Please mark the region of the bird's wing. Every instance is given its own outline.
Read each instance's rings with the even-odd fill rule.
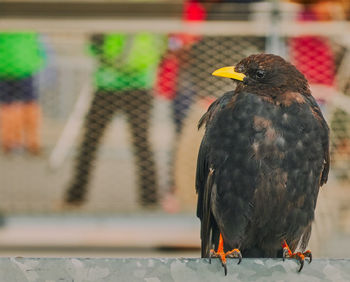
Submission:
[[[216,224],[213,218],[210,205],[211,201],[211,192],[215,176],[215,171],[210,167],[209,158],[209,148],[206,139],[206,135],[204,135],[199,151],[197,160],[196,181],[196,190],[198,195],[197,210],[197,215],[201,220],[202,257],[208,257],[211,246],[212,239],[211,239],[213,231],[217,233],[213,228],[216,228]],[[204,125],[207,127],[210,123],[214,116],[230,102],[234,95],[234,91],[228,92],[211,104],[208,110],[202,117],[199,122],[198,128]]]
[[[321,186],[327,182],[330,165],[329,144],[329,128],[316,101],[315,100],[311,95],[308,95],[306,100],[309,105],[312,112],[314,116],[319,122],[323,131],[322,138],[322,144],[324,155],[324,164],[320,180],[320,186]]]
[[[197,160],[196,181],[196,190],[198,194],[198,201],[197,216],[202,219],[202,208],[198,208],[203,206],[203,195],[206,184],[209,171],[208,156],[208,146],[206,140],[206,135],[204,135],[199,151]],[[208,126],[213,118],[220,109],[223,109],[232,99],[234,95],[233,91],[226,93],[212,103],[205,114],[203,115],[198,124],[198,128],[200,128],[205,124],[206,128]]]

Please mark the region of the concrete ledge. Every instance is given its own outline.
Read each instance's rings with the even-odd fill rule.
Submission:
[[[153,259],[137,259],[133,258],[123,259],[114,259],[52,258],[0,258],[0,276],[2,282],[23,281],[72,281],[76,282],[89,281],[145,281],[149,282],[166,281],[261,281],[350,281],[350,259],[316,259],[310,264],[305,265],[301,273],[297,273],[298,268],[295,261],[289,260],[283,262],[279,259],[244,259],[240,265],[236,265],[237,261],[233,259],[228,261],[228,274],[225,278],[220,262],[215,258],[210,265],[207,259],[169,259],[165,258]]]

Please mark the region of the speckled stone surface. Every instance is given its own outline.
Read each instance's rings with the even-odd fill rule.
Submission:
[[[148,282],[169,281],[290,281],[350,281],[350,259],[316,259],[310,264],[305,264],[304,268],[301,273],[297,272],[298,266],[296,262],[292,260],[283,261],[278,259],[244,259],[239,266],[236,260],[228,260],[228,274],[225,278],[220,262],[215,258],[210,265],[207,259],[191,259],[181,258],[177,259],[157,258],[138,259],[134,258],[119,259],[115,258],[111,259],[63,258],[0,258],[0,278],[1,282],[27,281],[44,282],[59,281],[72,281],[76,282],[91,281],[144,281]]]

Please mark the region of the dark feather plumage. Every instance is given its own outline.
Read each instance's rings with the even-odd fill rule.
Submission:
[[[243,82],[238,82],[236,89],[225,94],[211,105],[199,122],[199,127],[205,125],[206,130],[199,150],[196,177],[196,188],[198,195],[197,215],[201,221],[202,257],[208,257],[210,249],[217,245],[220,232],[223,236],[225,252],[237,247],[241,250],[243,257],[280,257],[282,252],[281,243],[285,238],[293,252],[300,243],[301,249],[305,249],[309,239],[319,189],[327,180],[329,168],[329,129],[316,102],[312,96],[306,79],[295,67],[278,56],[265,54],[251,56],[243,60],[236,66],[236,70],[247,75]],[[258,70],[264,70],[263,77],[257,75]]]

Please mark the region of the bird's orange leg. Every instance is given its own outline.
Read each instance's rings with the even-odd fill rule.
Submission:
[[[220,233],[219,244],[216,253],[214,249],[211,249],[210,252],[209,262],[211,263],[211,258],[220,258],[223,268],[224,266],[225,275],[227,275],[227,263],[226,258],[237,258],[239,259],[238,264],[241,262],[242,258],[241,252],[237,249],[234,249],[225,253],[224,250],[224,245],[222,236]]]
[[[291,258],[295,259],[300,263],[300,267],[298,271],[299,272],[301,271],[304,265],[304,262],[307,257],[308,260],[310,264],[312,260],[312,254],[310,250],[308,250],[302,253],[303,252],[299,252],[293,253],[290,249],[288,245],[285,240],[282,242],[283,254],[283,260],[284,262],[285,258]]]

